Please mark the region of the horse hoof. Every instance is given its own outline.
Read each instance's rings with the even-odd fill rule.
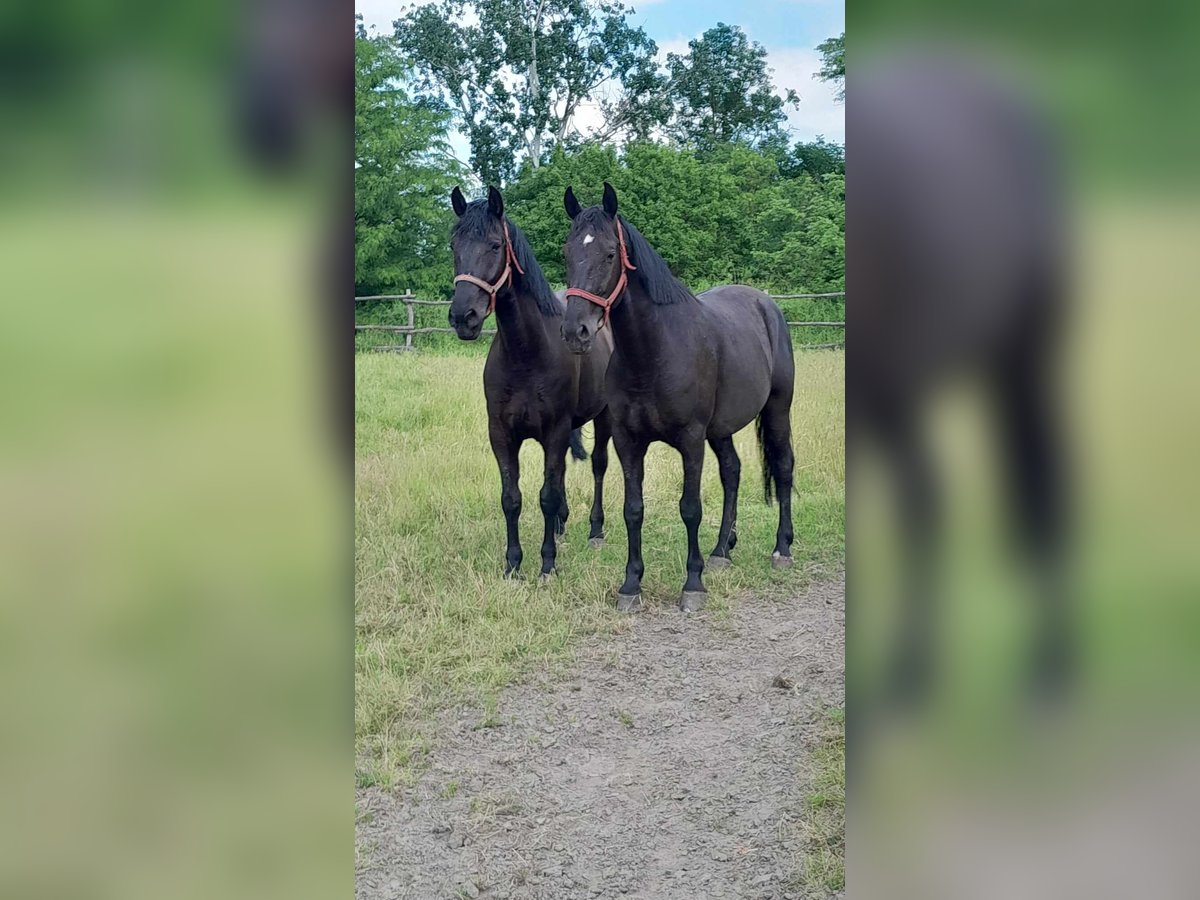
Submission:
[[[550,572],[546,573],[541,573],[538,580],[540,584],[548,584],[557,573],[555,569]]]
[[[683,591],[680,598],[679,605],[680,610],[688,613],[697,612],[703,609],[706,603],[707,597],[707,593],[703,591]]]
[[[772,554],[771,563],[774,568],[785,568],[793,566],[793,558],[790,556],[784,556],[777,551]]]
[[[729,568],[732,564],[730,559],[726,557],[714,556],[710,556],[707,561],[706,565],[706,569],[715,570],[721,570]]]
[[[589,547],[594,550],[599,550],[605,545],[605,537],[594,537],[589,539]]]
[[[635,595],[629,595],[617,593],[617,611],[625,613],[636,613],[641,611],[642,607],[642,598],[640,593]]]

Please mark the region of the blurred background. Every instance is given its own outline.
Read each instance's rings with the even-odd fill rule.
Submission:
[[[850,752],[847,883],[851,897],[1192,897],[1197,881],[1197,696],[1200,578],[1196,556],[1197,442],[1193,248],[1200,237],[1194,6],[1153,5],[874,3],[850,4],[847,112],[849,330],[855,334],[847,359],[849,504],[848,737]]]
[[[349,894],[352,879],[350,390],[351,306],[332,302],[351,293],[349,110],[352,72],[349,4],[264,2],[247,4],[13,3],[0,12],[0,380],[5,412],[0,455],[0,581],[6,601],[0,608],[0,797],[0,895],[11,897],[326,897]],[[336,361],[330,341],[334,309],[344,309],[345,360]]]

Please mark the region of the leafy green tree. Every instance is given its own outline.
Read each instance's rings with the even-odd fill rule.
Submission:
[[[845,176],[830,174],[817,179],[806,176],[781,181],[760,195],[754,229],[756,246],[752,254],[756,284],[799,292],[839,291],[845,289]]]
[[[552,284],[565,283],[565,266],[562,247],[569,225],[563,205],[563,196],[567,186],[573,186],[585,201],[604,181],[617,182],[622,169],[615,147],[596,144],[588,144],[571,151],[561,145],[553,148],[544,164],[536,168],[526,161],[515,181],[505,188],[504,195],[506,212],[524,231],[544,272]]]
[[[355,270],[356,294],[386,293],[405,288],[424,291],[441,291],[453,275],[447,237],[452,218],[446,202],[450,191],[462,174],[446,143],[451,113],[430,99],[414,100],[405,87],[406,69],[390,38],[368,37],[356,15],[355,66]]]
[[[597,102],[605,121],[593,138],[607,141],[623,136],[644,136],[666,116],[662,77],[655,63],[656,45],[644,32],[625,21],[629,10],[617,0],[440,0],[408,11],[395,24],[397,40],[423,76],[423,86],[439,95],[453,110],[471,145],[471,165],[485,183],[505,183],[513,176],[522,157],[536,169],[548,151],[578,131],[575,122],[581,103]]]
[[[817,177],[829,174],[845,174],[845,152],[843,147],[835,143],[825,141],[822,136],[818,136],[815,141],[798,143],[784,154],[780,160],[779,169],[784,177],[793,178],[805,174]]]
[[[832,82],[838,86],[836,96],[838,100],[845,100],[845,31],[839,36],[827,39],[816,47],[822,58],[822,69],[814,77],[827,82]]]
[[[844,289],[845,179],[839,174],[782,179],[773,156],[741,145],[722,145],[700,157],[693,151],[646,142],[632,142],[619,156],[614,148],[589,145],[572,152],[557,147],[539,169],[526,165],[505,192],[507,213],[523,228],[551,282],[561,283],[565,277],[561,247],[569,225],[562,208],[563,190],[571,184],[583,203],[598,202],[600,185],[607,179],[618,189],[622,213],[638,226],[682,280],[696,290],[734,280],[785,291],[831,291]]]
[[[740,142],[756,144],[778,135],[785,117],[784,102],[796,105],[800,100],[790,88],[782,98],[774,91],[763,45],[749,40],[740,27],[720,23],[692,41],[686,54],[669,54],[667,64],[670,74],[669,91],[675,105],[670,131],[679,141],[705,150],[721,143]]]

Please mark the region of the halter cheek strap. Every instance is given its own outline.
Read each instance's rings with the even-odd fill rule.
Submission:
[[[637,270],[629,259],[621,225],[619,217],[616,219],[616,227],[620,252],[621,267],[618,279],[614,287],[606,298],[579,288],[571,287],[565,291],[567,297],[577,296],[603,308],[603,316],[602,327],[608,324],[612,305],[625,289],[628,282],[627,271]]]
[[[471,274],[460,274],[454,277],[454,282],[466,281],[477,286],[489,294],[489,304],[485,318],[493,312],[497,295],[500,289],[511,280],[514,267],[519,274],[526,274],[516,258],[512,247],[507,220],[503,219],[503,224],[505,244],[505,266],[497,282],[489,283]]]

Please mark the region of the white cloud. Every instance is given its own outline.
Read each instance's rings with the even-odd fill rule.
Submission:
[[[402,10],[408,3],[397,0],[355,0],[355,13],[363,16],[364,22],[369,34],[373,25],[378,35],[390,35],[393,30],[393,21],[401,16]]]
[[[788,122],[797,140],[810,141],[819,134],[830,140],[845,144],[845,125],[844,104],[835,99],[836,87],[831,83],[818,80],[813,77],[821,68],[821,56],[814,50],[795,48],[773,48],[767,44],[768,64],[773,70],[773,81],[781,95],[789,88],[795,90],[801,99],[799,109],[787,106]]]

